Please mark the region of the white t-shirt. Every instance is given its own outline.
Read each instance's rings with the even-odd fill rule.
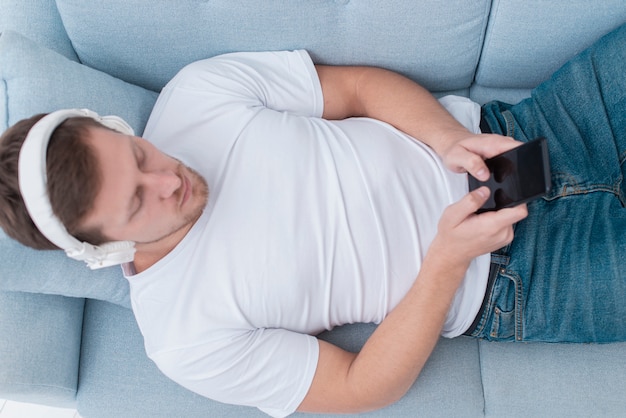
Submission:
[[[231,54],[193,63],[181,71],[162,91],[147,126],[144,136],[164,151],[199,171],[209,183],[209,203],[201,217],[177,247],[152,267],[136,276],[126,271],[130,283],[132,306],[144,338],[147,354],[166,375],[191,390],[218,401],[255,406],[273,416],[292,414],[306,395],[314,375],[318,358],[318,342],[312,335],[345,323],[381,322],[405,294],[415,280],[444,208],[467,193],[467,176],[448,172],[431,149],[384,123],[362,117],[335,122],[322,119],[323,106],[322,90],[313,63],[305,51]],[[488,256],[473,261],[444,326],[444,336],[457,336],[469,327],[482,302],[489,263]],[[465,98],[446,98],[444,104],[463,114],[475,132],[478,128],[480,107]]]

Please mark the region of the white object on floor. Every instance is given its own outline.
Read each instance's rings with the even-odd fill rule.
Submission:
[[[0,418],[80,418],[80,415],[75,411],[77,410],[51,407],[41,405],[24,403],[0,399]]]

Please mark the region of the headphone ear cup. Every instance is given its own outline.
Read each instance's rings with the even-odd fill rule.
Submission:
[[[124,134],[134,136],[134,131],[130,125],[125,121],[121,118],[116,116],[105,116],[99,118],[99,122],[105,126],[116,131]]]

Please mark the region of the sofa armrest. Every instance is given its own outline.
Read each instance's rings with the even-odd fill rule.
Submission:
[[[0,371],[0,398],[37,403],[61,407],[74,407],[77,390],[83,315],[84,299],[70,298],[62,296],[1,291],[0,296]]]

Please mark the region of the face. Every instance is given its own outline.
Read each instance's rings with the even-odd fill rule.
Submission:
[[[136,242],[138,251],[144,246],[162,243],[177,243],[182,239],[202,213],[208,198],[208,187],[205,180],[196,172],[185,166],[177,160],[163,153],[146,140],[103,129],[92,129],[88,141],[94,150],[102,172],[102,183],[94,204],[94,208],[84,221],[86,227],[99,228],[103,234],[112,240],[128,240]]]

